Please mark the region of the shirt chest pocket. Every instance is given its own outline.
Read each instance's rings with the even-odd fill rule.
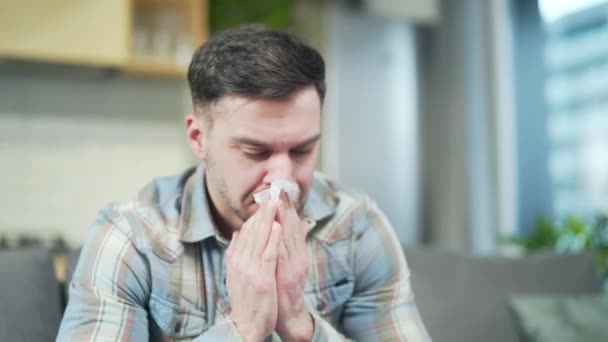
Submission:
[[[354,281],[346,276],[335,281],[331,281],[315,288],[305,291],[305,301],[308,309],[314,311],[324,318],[328,319],[334,323],[338,322],[343,308],[345,304],[352,296],[354,289]]]
[[[204,313],[200,311],[189,308],[185,308],[178,305],[156,295],[152,294],[150,298],[150,313],[153,319],[162,332],[163,335],[176,340],[189,340],[198,336],[208,329],[207,321]]]

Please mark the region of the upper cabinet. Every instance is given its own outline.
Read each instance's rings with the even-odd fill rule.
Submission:
[[[0,52],[1,56],[29,59],[83,64],[106,65],[113,66],[122,64],[128,59],[129,45],[130,8],[128,0],[21,0],[19,1],[0,1]]]
[[[202,44],[208,36],[207,11],[207,0],[21,0],[19,1],[0,1],[0,58],[8,58],[117,68],[127,73],[154,76],[167,76],[184,77],[188,62],[195,48]]]

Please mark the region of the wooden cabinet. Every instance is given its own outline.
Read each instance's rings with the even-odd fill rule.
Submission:
[[[208,37],[207,0],[21,0],[19,1],[0,1],[0,58],[4,58],[107,67],[117,68],[131,74],[142,74],[152,76],[166,76],[183,77],[186,71],[188,55]]]
[[[129,51],[129,26],[130,9],[128,0],[22,0],[18,1],[0,1],[0,55],[7,57],[70,63],[113,66],[120,65],[127,60]]]

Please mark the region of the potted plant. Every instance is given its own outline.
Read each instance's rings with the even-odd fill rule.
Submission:
[[[505,244],[518,246],[522,250],[527,253],[543,250],[554,250],[560,252],[582,252],[589,251],[595,254],[596,267],[604,280],[604,285],[608,290],[608,215],[604,214],[600,214],[590,220],[586,220],[574,215],[570,215],[565,217],[561,220],[552,221],[546,217],[542,217],[538,219],[532,232],[525,236],[521,236],[509,237],[502,239]]]

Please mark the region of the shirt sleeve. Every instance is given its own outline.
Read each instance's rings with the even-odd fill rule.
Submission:
[[[310,341],[315,342],[338,341],[352,341],[354,340],[348,339],[337,331],[331,324],[315,313],[311,312],[313,318],[314,324],[314,328],[312,340]]]
[[[70,285],[68,306],[65,311],[56,341],[149,341],[149,327],[147,305],[151,288],[151,277],[148,262],[137,250],[124,232],[120,230],[108,216],[102,211],[94,222],[82,251]],[[233,322],[228,319],[218,322],[196,338],[193,341],[215,341],[242,342],[241,337]]]
[[[240,335],[235,325],[230,319],[226,319],[218,322],[194,340],[194,342],[242,342],[243,340]]]
[[[132,244],[125,234],[116,227],[102,210],[92,225],[82,251],[69,288],[69,299],[56,341],[89,341],[148,340],[148,316],[145,308],[151,284],[148,265]]]
[[[345,305],[342,320],[342,330],[345,337],[358,341],[432,341],[420,317],[411,287],[410,274],[403,251],[390,223],[384,215],[374,204],[368,203],[367,207],[366,224],[361,225],[362,229],[354,234],[354,258],[355,288],[353,296]],[[325,324],[317,317],[315,335],[318,341],[334,340],[337,333],[329,324]]]

